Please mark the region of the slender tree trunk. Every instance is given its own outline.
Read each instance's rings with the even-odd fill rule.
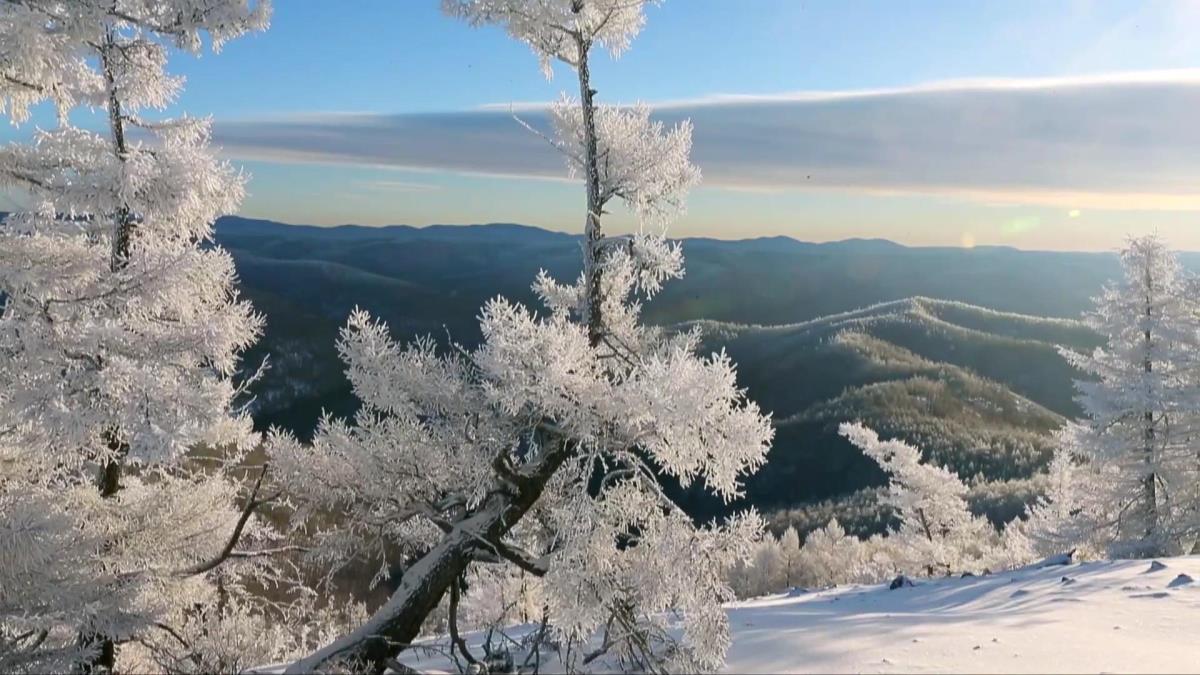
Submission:
[[[316,652],[290,665],[286,673],[307,673],[315,671],[333,659],[358,660],[365,664],[369,672],[382,673],[388,666],[388,662],[411,646],[426,618],[471,562],[473,552],[488,542],[499,542],[534,505],[550,479],[571,453],[569,443],[561,440],[547,446],[549,450],[524,467],[519,484],[515,486],[501,479],[484,502],[472,512],[456,522],[434,547],[406,570],[398,588],[387,602],[362,626]]]
[[[590,343],[594,346],[600,342],[604,333],[602,303],[602,273],[600,255],[600,242],[603,236],[601,225],[601,213],[602,209],[599,171],[598,142],[595,126],[595,109],[594,98],[596,91],[591,88],[588,55],[590,47],[582,36],[576,36],[579,58],[577,71],[580,88],[580,97],[582,113],[587,207],[584,250],[584,267],[586,294],[586,321]]]
[[[114,154],[119,163],[123,165],[127,160],[128,155],[121,102],[118,93],[113,60],[119,55],[115,32],[110,27],[103,46],[99,52],[108,97],[108,114]],[[109,264],[111,272],[116,273],[127,267],[134,222],[133,214],[127,204],[122,203],[113,216],[113,227],[112,248]],[[107,498],[119,491],[122,458],[128,453],[128,447],[121,439],[119,430],[115,429],[108,433],[108,447],[111,457],[102,468],[99,484],[101,494]]]
[[[1153,541],[1157,535],[1158,525],[1155,452],[1156,438],[1156,430],[1153,409],[1144,411],[1144,436],[1143,459],[1146,469],[1142,487],[1144,506],[1144,534],[1147,541]],[[1144,369],[1147,376],[1153,372],[1153,365],[1151,353],[1152,345],[1152,336],[1149,325],[1153,310],[1153,279],[1151,267],[1148,263],[1145,272],[1146,294],[1145,314],[1147,326],[1144,332]]]
[[[521,623],[526,624],[530,622],[530,618],[528,612],[528,606],[529,602],[528,598],[529,592],[528,585],[527,574],[523,569],[520,573],[521,584],[520,589],[520,607]]]
[[[108,115],[115,156],[122,165],[127,161],[128,152],[125,136],[124,121],[121,102],[117,90],[113,62],[118,50],[114,34],[110,29],[103,47],[99,52],[108,96]],[[134,222],[132,214],[127,205],[122,204],[114,215],[114,228],[110,261],[110,271],[115,272],[119,271],[127,265]]]
[[[98,50],[107,92],[109,121],[114,153],[119,163],[127,161],[127,149],[122,108],[117,89],[113,61],[117,54],[116,35],[111,27],[107,32],[104,45]],[[128,445],[122,440],[119,429],[112,429],[105,433],[108,453],[100,468],[97,478],[97,487],[102,497],[107,499],[116,495],[120,489],[123,459],[128,453]],[[112,248],[109,263],[110,272],[117,273],[127,266],[134,219],[127,205],[122,204],[113,217]],[[92,658],[81,665],[84,674],[111,673],[115,669],[116,645],[111,637],[99,633],[80,636],[81,643],[97,650]]]
[[[1145,503],[1145,536],[1148,540],[1152,540],[1156,537],[1158,529],[1157,490],[1156,481],[1157,475],[1154,463],[1154,448],[1156,436],[1153,413],[1148,411],[1144,415],[1145,435],[1144,460],[1146,467],[1146,474],[1143,478],[1142,492]]]
[[[105,42],[99,53],[108,97],[108,114],[114,154],[119,163],[124,165],[128,158],[128,150],[125,137],[125,121],[117,87],[113,61],[119,54],[115,31],[109,28]],[[116,273],[127,267],[135,219],[128,204],[122,203],[113,216],[113,226],[112,249],[109,264],[111,272]],[[120,430],[114,429],[109,434],[109,448],[111,457],[102,469],[99,486],[103,497],[113,496],[119,489],[122,459],[128,452],[128,446],[120,439]]]

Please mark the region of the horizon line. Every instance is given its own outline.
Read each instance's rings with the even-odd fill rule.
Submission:
[[[1007,250],[1025,253],[1066,253],[1096,255],[1116,255],[1120,249],[1049,249],[1025,248],[1008,244],[992,244],[982,243],[969,246],[948,244],[910,244],[884,237],[851,237],[824,240],[802,239],[786,234],[775,234],[750,237],[686,236],[666,238],[673,241],[702,241],[726,243],[757,242],[783,239],[797,244],[817,246],[853,243],[883,243],[905,249],[961,250],[965,252],[973,250]],[[348,228],[371,230],[403,229],[422,230],[437,228],[466,228],[515,227],[574,238],[581,238],[584,234],[517,222],[505,221],[471,222],[456,223],[448,222],[429,223],[424,225],[393,223],[374,225],[355,223],[320,224],[288,222],[267,218],[237,214],[227,214],[217,220],[237,219],[287,227],[333,230]],[[1200,250],[1186,249],[1170,249],[1177,254],[1200,254]]]

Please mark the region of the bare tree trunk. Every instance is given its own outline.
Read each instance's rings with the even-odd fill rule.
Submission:
[[[1154,414],[1152,410],[1145,410],[1144,415],[1144,434],[1143,460],[1146,465],[1146,474],[1143,478],[1144,522],[1144,534],[1147,541],[1151,541],[1157,536],[1158,526],[1155,455],[1156,433]],[[1146,293],[1145,316],[1148,322],[1152,316],[1153,304],[1153,279],[1151,267],[1147,262],[1145,273]],[[1151,332],[1147,324],[1144,334],[1144,370],[1148,374],[1153,373],[1153,365],[1151,356],[1152,340]]]
[[[120,164],[126,162],[128,153],[125,137],[124,120],[121,102],[118,95],[113,63],[118,48],[114,32],[110,29],[103,47],[99,51],[108,97],[108,115],[115,156]],[[134,220],[128,205],[122,204],[114,215],[114,227],[110,265],[110,270],[117,273],[127,265]]]
[[[476,550],[500,541],[537,501],[550,479],[571,453],[569,445],[564,439],[547,445],[547,451],[532,461],[518,474],[516,483],[499,477],[495,488],[479,507],[455,523],[435,546],[405,571],[399,587],[387,602],[362,626],[314,653],[290,665],[286,673],[310,673],[333,659],[360,661],[373,673],[382,673],[394,657],[409,648],[418,635],[424,620],[466,568]]]
[[[120,481],[123,458],[127,455],[129,446],[121,440],[116,430],[111,430],[105,434],[107,447],[111,456],[103,462],[97,477],[97,487],[102,497],[107,498],[114,496],[121,488]]]
[[[118,93],[113,63],[118,51],[115,32],[110,27],[103,46],[99,52],[108,98],[108,114],[114,154],[119,163],[123,164],[127,161],[128,151],[126,143],[122,106]],[[134,221],[133,215],[127,204],[122,204],[114,215],[114,228],[109,266],[112,273],[120,272],[127,266]],[[99,483],[101,494],[107,498],[115,494],[120,488],[121,458],[128,453],[128,447],[120,438],[120,431],[115,429],[108,433],[108,447],[112,455],[102,468]]]
[[[1143,479],[1142,491],[1145,504],[1145,535],[1148,540],[1152,540],[1157,534],[1158,526],[1156,471],[1154,465],[1154,448],[1156,433],[1153,417],[1153,413],[1148,411],[1145,415],[1144,422],[1145,426],[1144,433],[1145,438],[1144,461],[1147,466],[1147,471]]]
[[[587,199],[587,212],[585,228],[584,259],[584,269],[586,293],[586,321],[590,343],[594,346],[600,342],[604,333],[602,303],[602,270],[600,264],[600,241],[603,236],[601,225],[601,213],[602,209],[598,161],[598,142],[595,126],[595,109],[594,98],[596,91],[591,88],[588,55],[590,47],[581,36],[576,36],[579,58],[577,70],[580,89],[585,155],[585,172]]]

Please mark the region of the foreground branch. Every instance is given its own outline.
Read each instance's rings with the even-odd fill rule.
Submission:
[[[465,641],[461,636],[458,630],[458,616],[461,578],[450,585],[450,600],[448,626],[452,644],[452,655],[455,648],[460,652],[469,664],[474,665],[480,662],[471,654]]]
[[[309,673],[320,669],[330,662],[339,659],[360,661],[368,672],[382,673],[397,654],[407,649],[418,635],[426,617],[438,604],[450,588],[465,571],[481,539],[493,543],[501,540],[536,503],[549,481],[570,455],[573,447],[567,440],[560,437],[542,446],[547,450],[528,462],[520,473],[522,479],[515,490],[495,490],[475,509],[459,519],[437,545],[406,570],[397,589],[389,600],[362,626],[314,653],[291,664],[285,673]],[[508,482],[498,476],[496,482]]]
[[[193,576],[205,573],[214,569],[231,557],[252,557],[241,552],[235,553],[234,549],[238,543],[249,519],[256,509],[276,499],[280,495],[276,494],[259,500],[257,496],[269,467],[264,464],[260,471],[249,498],[226,545],[218,555],[207,561],[173,572],[177,576]]]

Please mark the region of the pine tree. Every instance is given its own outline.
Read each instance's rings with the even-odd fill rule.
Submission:
[[[332,510],[346,515],[348,522],[335,531],[313,532],[319,554],[329,561],[372,555],[385,568],[389,551],[409,556],[398,590],[363,626],[289,668],[302,673],[342,659],[362,661],[378,673],[417,636],[425,619],[449,592],[451,636],[456,634],[456,588],[475,565],[510,564],[541,578],[550,633],[567,668],[713,670],[720,666],[730,638],[722,601],[733,598],[721,571],[747,554],[762,525],[756,515],[700,528],[663,492],[659,477],[671,476],[686,486],[698,481],[726,500],[741,493],[740,478],[762,464],[772,434],[769,421],[736,385],[733,365],[723,353],[700,359],[698,333],[671,334],[639,324],[640,303],[682,272],[682,252],[660,232],[700,174],[688,159],[692,130],[685,124],[669,130],[650,120],[648,109],[597,106],[587,61],[595,44],[620,53],[642,27],[644,2],[624,0],[450,0],[445,9],[476,24],[498,24],[533,48],[547,70],[554,59],[570,66],[579,78],[580,100],[564,99],[552,108],[556,145],[586,189],[584,272],[576,284],[561,285],[542,272],[533,284],[546,309],[541,316],[501,298],[487,303],[480,316],[484,343],[477,349],[440,352],[430,339],[403,347],[392,341],[384,325],[357,311],[342,334],[340,349],[362,408],[351,423],[326,419],[310,446],[277,436],[270,452],[303,515]],[[612,199],[622,200],[648,227],[633,237],[604,236],[600,219]],[[468,663],[482,659],[452,639],[452,651]],[[682,618],[681,635],[667,628],[672,611]]]
[[[260,480],[247,497],[226,470],[240,455],[220,456],[218,447],[248,448],[255,440],[248,417],[237,408],[239,356],[259,335],[262,320],[237,295],[232,257],[211,243],[214,220],[238,207],[245,178],[209,150],[209,121],[185,117],[151,121],[141,115],[176,101],[183,80],[165,73],[171,50],[196,52],[266,26],[270,5],[237,0],[24,0],[0,4],[0,103],[15,123],[27,120],[33,107],[49,100],[60,111],[57,129],[36,132],[34,144],[9,146],[0,153],[0,177],[29,195],[29,207],[8,216],[0,228],[0,491],[0,545],[9,563],[0,569],[0,668],[35,670],[203,670],[230,662],[187,641],[192,627],[209,634],[219,618],[254,619],[237,595],[241,577],[225,564],[242,546],[267,534],[249,517],[265,500]],[[106,129],[102,134],[72,126],[68,113],[86,108],[103,110]],[[200,446],[212,450],[204,463],[186,454]]]
[[[1107,553],[1109,534],[1088,515],[1106,511],[1105,495],[1096,493],[1091,486],[1095,479],[1089,473],[1094,467],[1073,456],[1070,450],[1060,447],[1055,451],[1047,471],[1048,477],[1046,493],[1032,505],[1025,520],[1014,524],[1016,530],[1026,537],[1031,556],[1036,555],[1047,557],[1074,551],[1082,557],[1098,557]]]
[[[1107,285],[1084,320],[1108,342],[1088,355],[1060,349],[1071,363],[1089,377],[1075,382],[1085,419],[1066,426],[1058,436],[1063,447],[1057,462],[1059,476],[1070,471],[1076,484],[1059,480],[1039,518],[1041,535],[1065,545],[1068,540],[1103,548],[1113,555],[1156,555],[1178,551],[1200,531],[1200,508],[1195,487],[1200,476],[1195,434],[1200,398],[1197,375],[1200,355],[1200,316],[1196,280],[1182,270],[1177,259],[1160,237],[1131,238],[1120,255],[1123,278]]]

